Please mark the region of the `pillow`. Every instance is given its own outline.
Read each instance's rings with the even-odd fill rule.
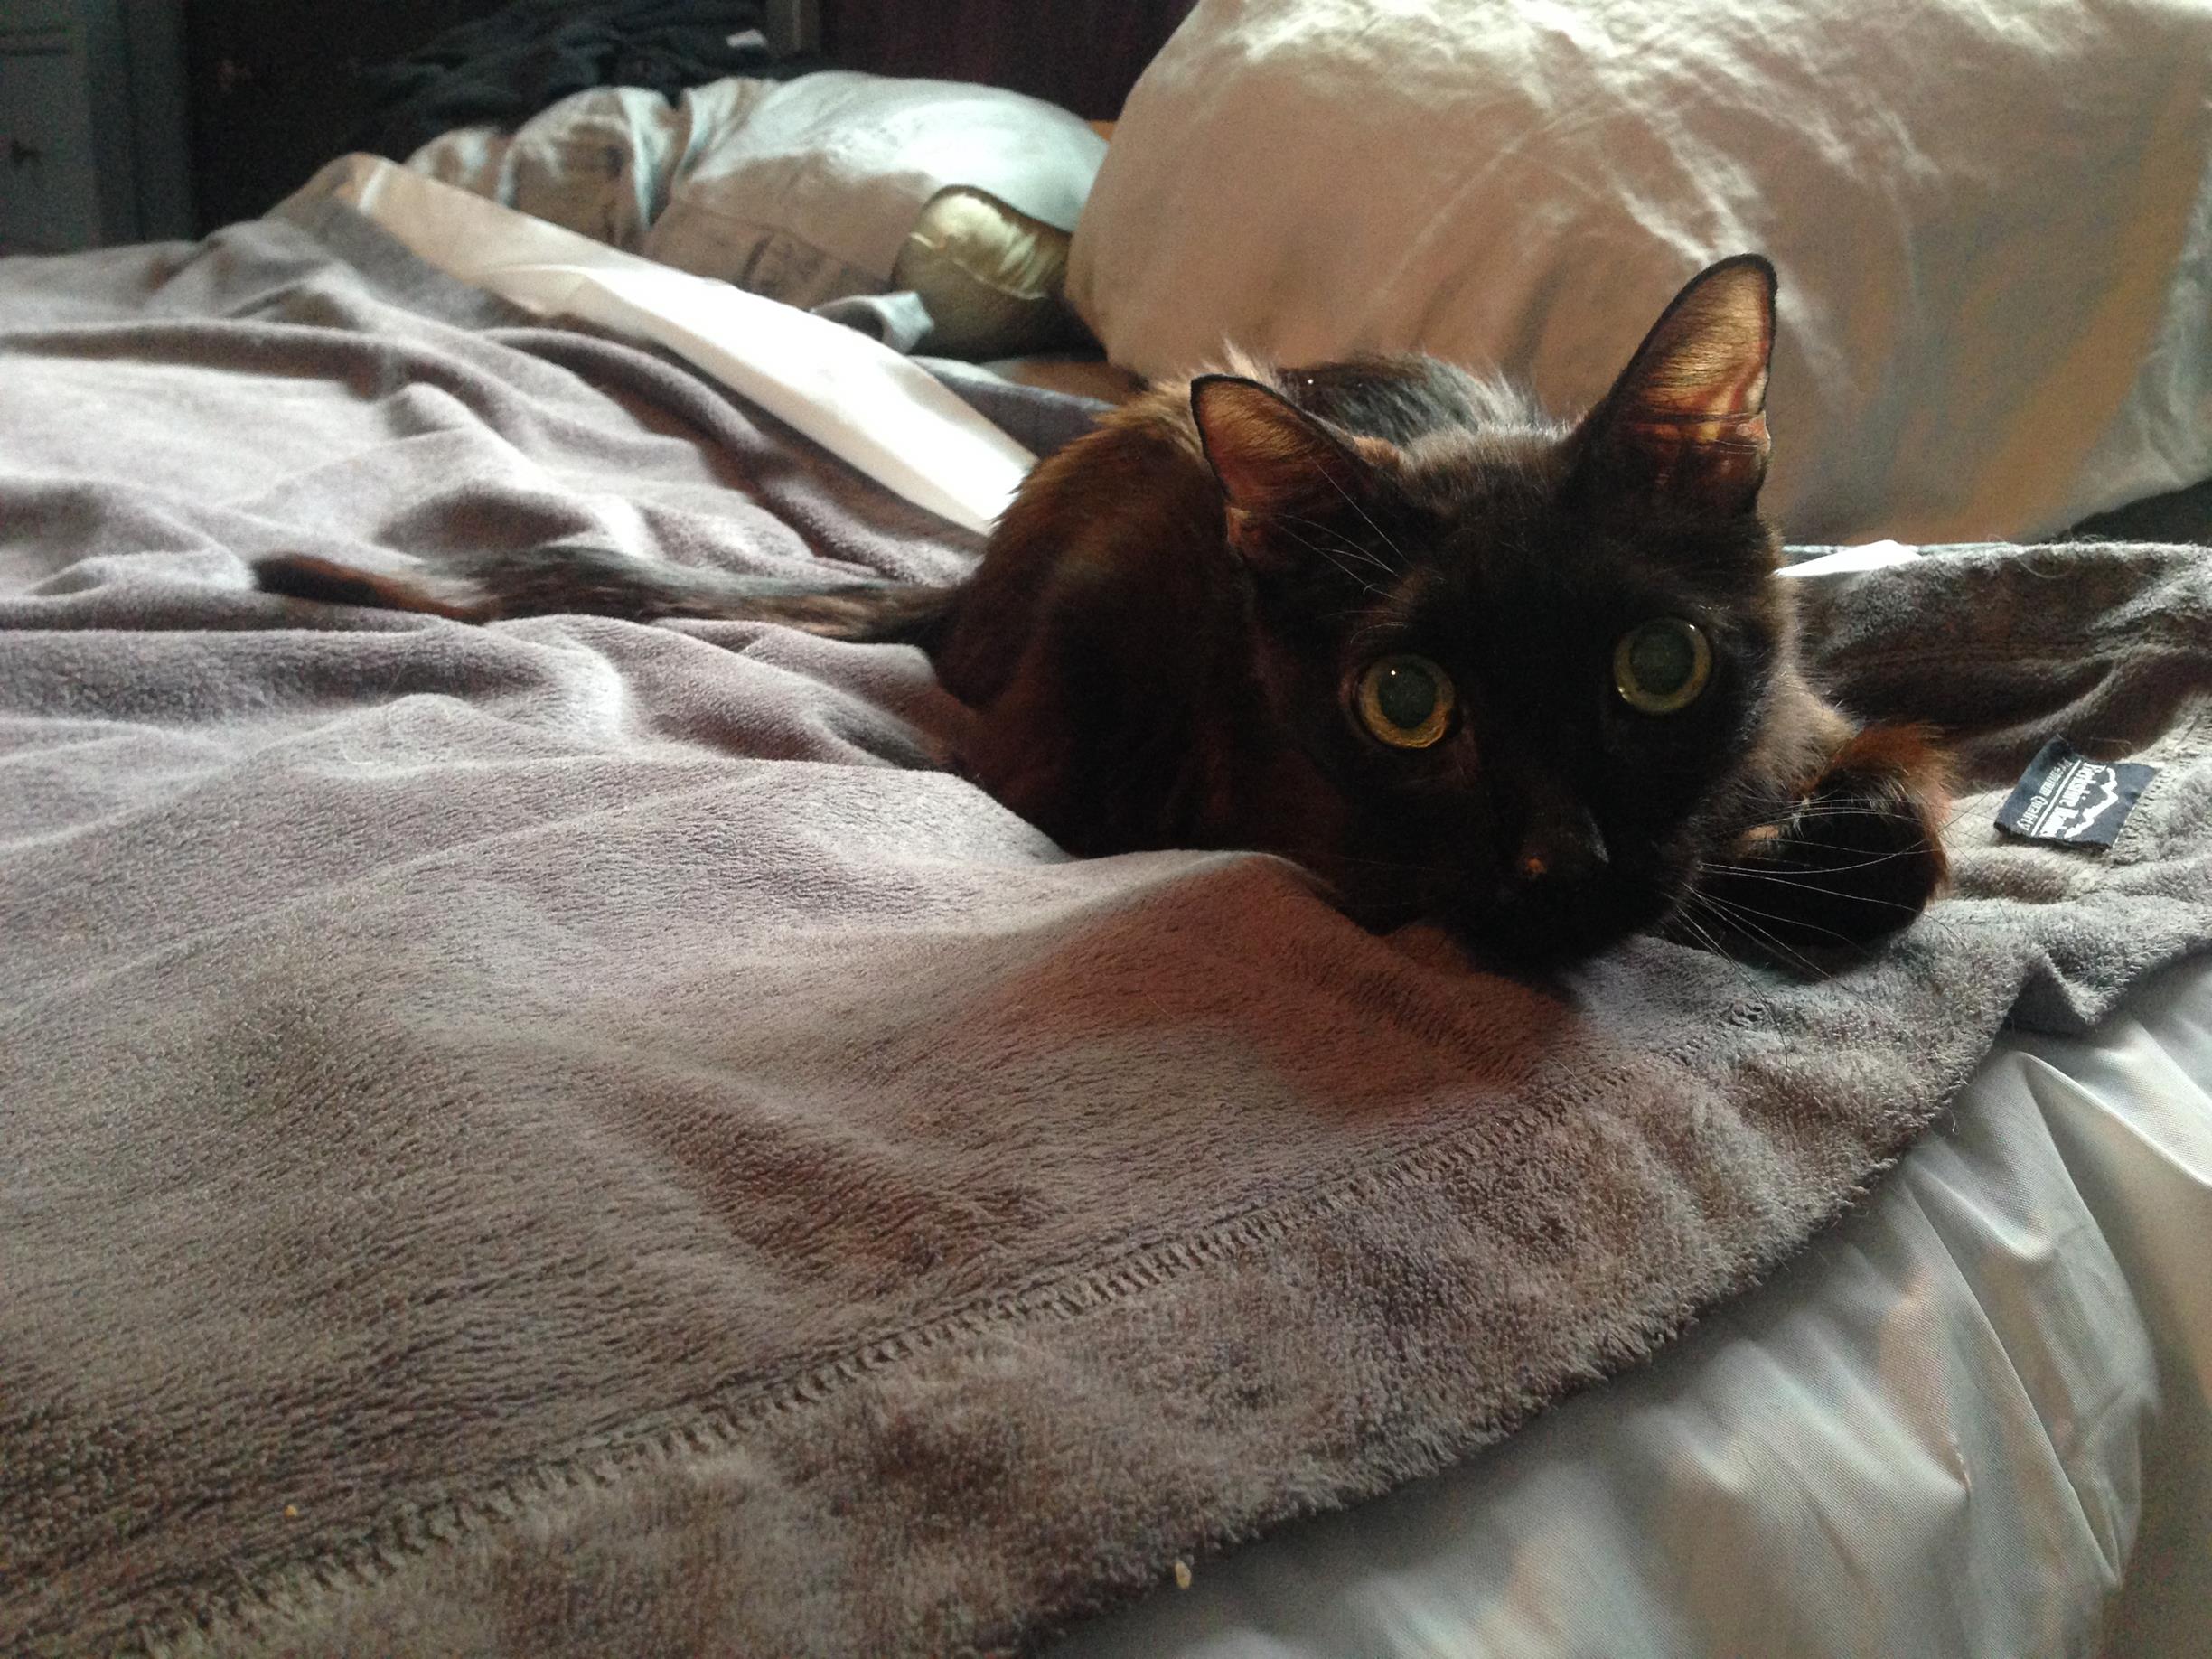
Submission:
[[[642,256],[806,308],[911,283],[938,323],[924,348],[988,356],[1033,350],[1082,332],[1058,299],[1068,238],[1107,145],[1091,126],[1066,110],[1017,93],[978,86],[826,70],[783,82],[733,78],[688,90],[674,105],[642,89],[597,88],[559,101],[509,134],[478,127],[445,134],[408,158],[408,167]]]
[[[636,252],[666,192],[669,177],[681,156],[695,98],[715,107],[750,101],[767,82],[730,79],[688,94],[680,109],[648,89],[612,87],[587,89],[560,99],[510,132],[489,125],[452,128],[415,151],[405,163],[409,169],[623,250]]]
[[[640,252],[687,270],[717,276],[801,305],[887,286],[905,242],[933,198],[948,186],[969,186],[1045,226],[1072,230],[1107,145],[1082,119],[1063,108],[1010,91],[957,83],[827,71],[773,85],[708,130],[698,125]]]
[[[1905,5],[1808,0],[1783,8],[1687,0],[1582,0],[1439,6],[1387,0],[1202,0],[1132,90],[1073,239],[1067,295],[1119,364],[1150,376],[1186,371],[1231,342],[1293,362],[1408,347],[1517,376],[1563,413],[1599,397],[1668,297],[1711,258],[1757,249],[1780,267],[1782,316],[1768,405],[1776,448],[1766,502],[1792,540],[2021,539],[2212,473],[2212,10],[2151,0],[1925,0]]]
[[[1071,236],[1069,232],[1021,212],[986,192],[951,185],[931,200],[903,244],[890,276],[893,287],[919,295],[933,322],[916,349],[941,355],[974,360],[1041,351],[1084,339],[1083,328],[1062,301]]]

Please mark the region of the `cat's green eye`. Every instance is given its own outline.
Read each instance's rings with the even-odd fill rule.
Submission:
[[[1356,708],[1362,724],[1377,740],[1394,747],[1415,749],[1431,746],[1446,736],[1456,704],[1456,694],[1450,679],[1434,662],[1417,655],[1402,654],[1381,659],[1364,670],[1357,685]]]
[[[1627,705],[1645,714],[1661,715],[1681,711],[1697,699],[1711,680],[1713,653],[1702,632],[1687,620],[1669,617],[1646,622],[1624,635],[1616,645],[1612,664],[1616,689]]]

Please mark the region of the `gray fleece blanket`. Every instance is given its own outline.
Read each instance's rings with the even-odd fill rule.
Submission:
[[[911,649],[830,643],[773,627],[546,619],[492,627],[300,605],[253,592],[245,560],[294,546],[360,559],[581,535],[752,570],[952,574],[974,548],[678,365],[607,339],[533,324],[432,274],[335,209],[318,226],[244,225],[204,243],[0,266],[0,1646],[73,1652],[809,1654],[1015,1649],[1242,1536],[1431,1472],[1653,1348],[1804,1243],[1929,1123],[2006,1018],[2076,1028],[2142,972],[2212,939],[2212,568],[2198,550],[2132,545],[1964,549],[1809,592],[1811,649],[1864,707],[1933,717],[1959,736],[1971,790],[1953,830],[1958,891],[1876,960],[1816,983],[1646,939],[1554,981],[1486,977],[1428,930],[1366,936],[1271,858],[1192,852],[1080,862],[932,762],[961,718]],[[2108,852],[2010,840],[1990,819],[2022,764],[2056,732],[2162,768]]]

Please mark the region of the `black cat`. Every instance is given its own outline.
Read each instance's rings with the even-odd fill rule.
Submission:
[[[370,576],[302,555],[262,563],[263,586],[302,597],[423,610],[473,622],[547,613],[772,619],[842,639],[914,642],[979,719],[959,763],[968,776],[1080,855],[1183,845],[1273,849],[1309,867],[1346,912],[1370,927],[1433,915],[1479,949],[1532,964],[1571,959],[1677,916],[1791,952],[1871,942],[1915,917],[1944,878],[1942,757],[1919,728],[1860,725],[1815,695],[1795,665],[1789,582],[1776,579],[1776,539],[1756,509],[1769,450],[1764,404],[1775,318],[1773,267],[1745,255],[1703,271],[1667,307],[1607,396],[1577,424],[1553,423],[1511,392],[1430,359],[1400,355],[1294,370],[1250,364],[1148,390],[1035,469],[996,528],[974,574],[951,587],[880,583],[813,588],[566,547],[461,561],[405,578]]]

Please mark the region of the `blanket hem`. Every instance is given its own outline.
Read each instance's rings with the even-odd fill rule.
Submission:
[[[192,1609],[137,1621],[131,1640],[151,1656],[202,1643],[219,1652],[226,1626],[257,1641],[279,1636],[284,1622],[310,1616],[319,1600],[377,1588],[408,1561],[526,1521],[538,1505],[634,1480],[656,1466],[734,1450],[773,1418],[820,1403],[831,1393],[923,1354],[1003,1327],[1054,1319],[1073,1322],[1218,1266],[1230,1268],[1269,1242],[1327,1217],[1345,1202],[1336,1194],[1303,1204],[1304,1214],[1210,1229],[1212,1236],[1150,1248],[1143,1260],[1076,1277],[1089,1295],[1074,1296],[1064,1282],[1017,1298],[995,1318],[959,1312],[871,1342],[775,1385],[763,1385],[745,1403],[699,1409],[693,1421],[609,1439],[605,1448],[541,1460],[485,1489],[426,1504],[401,1504],[348,1543],[255,1571],[225,1563],[235,1583],[224,1591],[183,1598]],[[1339,1482],[1325,1500],[1275,1514],[1257,1514],[1192,1538],[1189,1552],[1200,1561],[1298,1520],[1338,1511],[1443,1470],[1506,1439],[1539,1414],[1650,1359],[1686,1334],[1709,1311],[1752,1289],[1875,1195],[1918,1134],[1946,1111],[1961,1083],[1948,1088],[1925,1115],[1897,1125],[1894,1137],[1828,1213],[1721,1282],[1605,1336],[1571,1375],[1529,1379],[1493,1417],[1469,1420],[1446,1440],[1415,1449],[1411,1467],[1371,1481]],[[1024,1649],[1073,1623],[1123,1605],[1148,1587],[1145,1583],[1103,1584],[1069,1606],[1000,1616],[994,1628],[952,1651],[989,1656]],[[1401,1174],[1414,1158],[1394,1159],[1386,1173]]]
[[[213,1593],[184,1594],[183,1608],[136,1623],[136,1640],[150,1654],[198,1640],[216,1645],[226,1625],[254,1637],[273,1636],[322,1598],[373,1589],[409,1559],[485,1535],[586,1488],[614,1488],[657,1466],[735,1450],[779,1416],[802,1411],[933,1352],[971,1357],[973,1340],[1010,1328],[1073,1324],[1123,1302],[1262,1259],[1269,1245],[1396,1192],[1482,1173],[1495,1149],[1457,1124],[1420,1144],[1312,1185],[1325,1189],[1252,1201],[1225,1218],[1129,1251],[1120,1260],[968,1303],[866,1341],[778,1379],[756,1381],[719,1401],[652,1411],[572,1451],[539,1460],[485,1487],[428,1503],[400,1503],[345,1542],[255,1570],[225,1563],[233,1583]],[[1692,1328],[1705,1313],[1753,1288],[1869,1199],[1919,1133],[1943,1115],[1980,1059],[1944,1083],[1925,1111],[1889,1118],[1859,1181],[1839,1194],[1833,1207],[1718,1281],[1646,1310],[1625,1328],[1605,1332],[1561,1377],[1526,1376],[1492,1416],[1470,1418],[1445,1439],[1417,1449],[1412,1465],[1370,1483],[1338,1481],[1326,1499],[1277,1514],[1253,1514],[1190,1542],[1198,1555],[1212,1554],[1305,1516],[1332,1512],[1436,1472],[1504,1439],[1539,1413],[1648,1359]],[[997,1654],[1125,1601],[1145,1587],[1132,1582],[1040,1616],[1012,1613],[971,1651]],[[1720,1021],[1685,1035],[1666,1058],[1683,1064],[1771,1017],[1767,1004],[1743,998]]]

